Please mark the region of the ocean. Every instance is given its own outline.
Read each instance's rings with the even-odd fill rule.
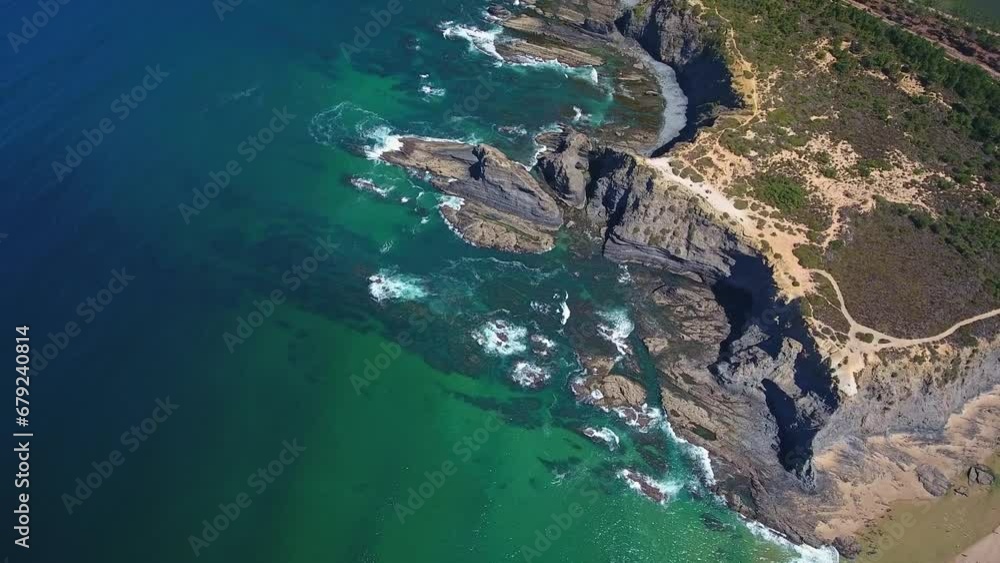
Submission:
[[[568,384],[583,372],[569,335],[614,354],[643,356],[628,308],[628,269],[597,258],[579,259],[564,241],[541,257],[513,255],[468,246],[441,221],[439,207],[456,204],[421,179],[377,160],[403,134],[490,143],[528,166],[539,149],[532,137],[566,122],[588,129],[617,118],[607,71],[505,61],[494,48],[499,32],[478,0],[394,0],[370,3],[244,0],[155,2],[5,1],[3,21],[9,44],[2,49],[0,258],[9,361],[14,366],[16,327],[30,326],[30,417],[13,432],[30,432],[30,486],[14,487],[15,453],[6,457],[9,561],[65,561],[491,562],[654,563],[823,561],[826,553],[794,547],[732,513],[710,491],[711,469],[702,452],[674,438],[666,416],[645,432],[629,426],[617,415],[575,402]],[[658,503],[630,488],[624,468],[648,475],[666,498]],[[29,549],[16,545],[17,494],[29,494]],[[581,435],[584,427],[596,428],[605,441]]]

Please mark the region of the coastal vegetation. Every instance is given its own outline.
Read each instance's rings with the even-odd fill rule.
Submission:
[[[898,336],[918,336],[935,333],[966,317],[1000,306],[1000,178],[996,160],[1000,154],[1000,84],[984,68],[952,59],[942,47],[867,12],[844,3],[819,0],[706,0],[702,16],[720,36],[732,32],[736,43],[721,41],[731,65],[743,58],[761,96],[761,110],[747,120],[724,118],[717,123],[718,144],[731,154],[752,161],[752,176],[735,176],[726,189],[752,210],[759,201],[779,214],[762,217],[804,227],[809,243],[796,246],[795,257],[804,267],[827,269],[838,279],[849,309],[866,325]],[[827,307],[811,303],[814,314],[830,313]],[[837,196],[828,194],[830,185],[838,186]],[[972,330],[989,331],[990,322]]]

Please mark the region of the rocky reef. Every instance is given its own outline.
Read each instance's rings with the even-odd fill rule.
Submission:
[[[383,153],[384,160],[424,175],[429,182],[442,192],[462,199],[460,204],[442,207],[442,213],[451,226],[470,242],[477,245],[518,252],[541,252],[552,248],[554,242],[552,233],[560,228],[563,222],[562,212],[554,198],[541,188],[535,178],[519,164],[491,146],[485,145],[473,146],[455,142],[408,137],[401,139],[401,148]]]

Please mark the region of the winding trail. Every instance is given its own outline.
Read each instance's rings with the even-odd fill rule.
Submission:
[[[872,334],[880,342],[874,342],[869,346],[873,350],[878,350],[890,348],[900,348],[921,345],[939,341],[950,336],[960,329],[968,325],[1000,315],[1000,309],[996,309],[963,320],[953,325],[945,331],[933,336],[912,339],[895,337],[863,325],[855,320],[850,314],[846,306],[846,301],[835,278],[826,271],[817,269],[809,269],[810,273],[821,275],[829,281],[834,289],[840,302],[840,311],[850,325],[850,332],[849,337],[853,340],[857,340],[855,335],[859,332]],[[863,345],[867,343],[860,341]]]

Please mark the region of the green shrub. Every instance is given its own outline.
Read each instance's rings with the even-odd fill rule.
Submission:
[[[754,186],[755,193],[760,200],[778,209],[786,212],[795,211],[801,209],[806,206],[807,194],[805,188],[793,180],[785,176],[777,174],[764,174],[756,179]]]

